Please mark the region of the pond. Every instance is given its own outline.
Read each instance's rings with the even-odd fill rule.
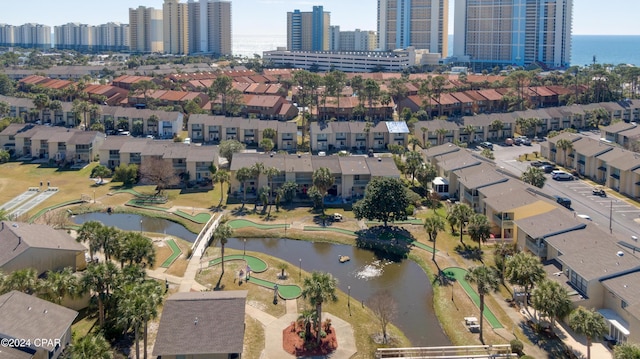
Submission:
[[[325,243],[316,243],[287,239],[266,238],[258,239],[235,239],[230,239],[226,247],[241,250],[263,253],[280,258],[291,264],[287,271],[292,275],[299,275],[300,267],[307,272],[316,271],[331,272],[338,280],[340,289],[351,296],[351,306],[361,305],[379,290],[388,289],[392,294],[398,305],[398,316],[393,322],[403,331],[415,346],[442,346],[451,344],[443,332],[433,311],[433,292],[428,278],[420,266],[409,260],[394,262],[377,258],[373,252],[345,245]],[[165,233],[193,241],[196,235],[188,231],[179,224],[166,220],[130,214],[119,214],[94,213],[75,216],[75,222],[80,224],[93,219],[125,230],[140,230],[140,219],[143,231]],[[351,260],[345,263],[338,263],[341,255],[349,256]]]

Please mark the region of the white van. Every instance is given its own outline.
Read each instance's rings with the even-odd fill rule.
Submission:
[[[191,139],[189,138],[185,138],[183,141],[183,143],[187,144],[191,144]]]

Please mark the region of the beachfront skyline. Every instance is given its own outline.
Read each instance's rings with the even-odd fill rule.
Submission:
[[[259,29],[261,35],[286,35],[286,12],[295,9],[310,11],[313,5],[322,5],[326,11],[331,12],[331,25],[340,25],[343,30],[352,30],[358,28],[364,30],[376,30],[377,0],[346,1],[334,0],[303,1],[265,0],[232,0],[233,26],[233,35],[252,35]],[[3,3],[3,10],[0,14],[0,23],[19,25],[26,23],[38,23],[53,26],[74,22],[95,25],[111,22],[128,23],[128,9],[132,7],[145,6],[162,8],[163,0],[111,0],[105,8],[92,1],[80,0],[62,0],[54,2],[47,0],[22,0]],[[635,16],[640,10],[640,2],[630,2],[626,0],[611,0],[607,2],[596,0],[574,0],[573,27],[573,35],[640,35],[640,28],[635,23]],[[452,33],[452,20],[448,33]]]

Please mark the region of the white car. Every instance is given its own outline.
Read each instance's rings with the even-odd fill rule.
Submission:
[[[553,179],[559,181],[572,180],[574,179],[573,175],[570,174],[566,172],[562,172],[562,171],[560,172],[552,175],[552,177]]]
[[[592,220],[591,217],[585,214],[577,214],[577,217],[587,220],[591,221]]]

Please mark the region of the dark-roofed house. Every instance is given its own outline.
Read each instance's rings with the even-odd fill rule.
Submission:
[[[165,302],[152,355],[166,359],[195,358],[239,358],[243,351],[243,344],[245,332],[245,308],[247,291],[209,291],[205,292],[193,292],[177,293],[168,298]]]
[[[33,296],[15,290],[0,296],[0,338],[18,338],[24,340],[27,345],[23,347],[14,349],[33,355],[33,358],[52,359],[59,358],[64,350],[71,343],[71,325],[77,316],[78,312]],[[4,354],[5,346],[0,346],[0,353],[2,358],[13,358]],[[25,358],[25,356],[17,356],[17,352],[13,354],[17,358]]]
[[[499,183],[508,181],[508,177],[496,171],[496,167],[486,163],[480,163],[482,164],[461,169],[454,171],[451,177],[450,183],[459,185],[458,189],[459,197],[462,202],[470,205],[476,212],[480,212],[479,189]]]
[[[577,134],[565,132],[553,137],[549,138],[548,141],[543,142],[540,144],[541,156],[547,158],[553,162],[564,161],[564,153],[555,146],[557,142],[562,139],[566,139],[572,142],[578,141],[582,139],[583,137]],[[567,157],[567,162],[571,159]]]
[[[7,273],[28,268],[34,268],[40,274],[50,271],[57,271],[69,267],[75,270],[86,268],[85,254],[86,248],[64,231],[54,229],[45,225],[3,221],[0,224],[0,271]]]
[[[570,155],[572,160],[570,162],[577,171],[580,174],[585,176],[594,178],[597,173],[597,164],[596,157],[606,152],[610,151],[613,147],[607,145],[600,141],[585,137],[579,140],[573,142],[573,148]]]
[[[425,142],[431,143],[430,146],[434,146],[452,142],[459,137],[460,127],[455,122],[439,120],[434,120],[430,121],[421,121],[414,124],[413,136],[420,142],[421,147],[425,148]]]

